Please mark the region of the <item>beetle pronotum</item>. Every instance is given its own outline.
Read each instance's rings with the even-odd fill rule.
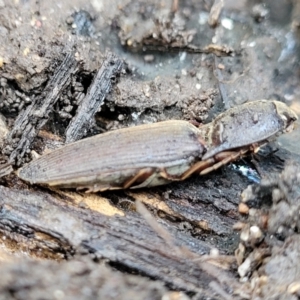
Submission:
[[[194,174],[205,174],[256,149],[278,135],[292,130],[294,122],[297,118],[296,114],[282,102],[260,100],[246,103],[228,110],[217,117],[210,123],[198,128],[186,121],[167,121],[117,130],[101,134],[72,143],[39,158],[31,162],[18,171],[19,177],[27,182],[66,188],[88,189],[88,191],[102,191],[112,189],[139,188],[161,185],[172,181],[183,180]]]

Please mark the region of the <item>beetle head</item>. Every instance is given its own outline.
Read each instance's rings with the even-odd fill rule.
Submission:
[[[279,117],[282,121],[284,125],[283,124],[283,129],[280,133],[280,134],[283,133],[291,132],[294,128],[294,124],[295,122],[298,118],[295,112],[286,105],[284,103],[277,101],[273,101],[273,102],[276,107],[277,112]]]
[[[246,148],[254,144],[260,146],[272,140],[282,134],[293,130],[295,122],[298,118],[294,111],[290,109],[287,105],[281,102],[273,100],[258,100],[248,102],[232,108],[219,115],[210,125],[210,129],[208,132],[208,149],[207,153],[203,155],[202,160],[205,160],[223,151]]]

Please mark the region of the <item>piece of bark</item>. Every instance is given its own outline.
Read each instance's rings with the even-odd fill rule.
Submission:
[[[150,277],[159,279],[173,288],[196,292],[207,289],[207,284],[216,278],[204,271],[193,259],[189,259],[173,249],[184,246],[197,257],[209,251],[210,247],[203,242],[180,232],[168,227],[168,231],[172,234],[177,245],[172,249],[152,230],[143,218],[136,214],[129,213],[124,217],[108,217],[87,209],[80,208],[57,195],[51,195],[43,191],[34,192],[0,187],[0,204],[1,208],[0,219],[0,229],[2,236],[18,242],[19,247],[23,246],[28,251],[35,254],[58,259],[72,256],[76,251],[82,253],[92,253],[96,258],[105,260],[119,267],[137,271]]]
[[[77,111],[76,116],[72,120],[69,125],[66,131],[66,143],[73,142],[80,139],[86,135],[88,131],[92,126],[94,122],[94,115],[98,112],[104,101],[108,93],[111,91],[113,79],[120,73],[123,66],[123,61],[115,55],[110,52],[106,57],[103,63],[95,77],[85,97],[80,104]]]
[[[6,145],[8,145],[4,151],[5,152],[11,152],[9,159],[10,162],[19,166],[22,164],[24,155],[29,151],[32,143],[39,131],[45,124],[48,120],[48,116],[64,88],[70,83],[71,77],[78,69],[78,64],[75,58],[74,51],[72,49],[65,57],[61,64],[57,68],[43,91],[43,93],[35,98],[29,106],[22,112],[19,115],[15,122],[14,126],[11,131],[6,140]]]

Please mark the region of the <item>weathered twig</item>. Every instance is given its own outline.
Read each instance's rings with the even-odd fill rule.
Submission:
[[[210,12],[209,17],[208,24],[212,27],[216,27],[218,25],[220,16],[222,10],[224,5],[224,1],[222,0],[215,0]]]
[[[98,112],[105,99],[107,95],[110,91],[112,87],[112,80],[121,70],[123,65],[123,61],[112,53],[109,53],[106,58],[94,79],[85,97],[78,108],[76,116],[72,120],[69,125],[66,131],[66,144],[80,139],[85,136],[88,130],[90,129],[94,119],[94,115]]]
[[[74,51],[72,51],[66,55],[62,63],[58,66],[53,75],[47,84],[42,94],[35,98],[32,103],[20,114],[16,120],[13,128],[7,138],[5,143],[10,147],[6,148],[6,152],[11,152],[9,159],[11,163],[18,165],[22,162],[21,160],[29,150],[32,143],[38,132],[45,124],[47,122],[49,113],[58,99],[61,92],[69,83],[72,75],[76,72],[78,65],[74,55]]]

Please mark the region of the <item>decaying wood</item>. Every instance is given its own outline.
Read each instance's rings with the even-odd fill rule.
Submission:
[[[34,192],[0,187],[0,204],[1,208],[0,221],[0,230],[2,235],[19,243],[32,253],[47,253],[51,257],[69,257],[76,253],[90,253],[98,259],[104,259],[115,265],[125,267],[131,270],[136,270],[150,277],[160,279],[174,288],[190,291],[199,292],[206,289],[208,283],[216,279],[211,275],[203,270],[200,265],[173,251],[149,226],[143,218],[136,214],[129,213],[124,217],[108,217],[90,210],[78,207],[68,199],[64,199],[56,194],[51,195],[45,192],[39,191]],[[210,248],[206,243],[176,231],[169,227],[168,231],[172,234],[177,245],[187,247],[196,257],[208,252]]]
[[[11,152],[9,160],[16,165],[20,165],[25,154],[29,151],[33,141],[40,129],[44,126],[48,119],[48,116],[57,100],[59,99],[60,94],[66,86],[70,83],[71,77],[77,70],[78,64],[74,55],[74,51],[70,51],[65,57],[61,64],[57,68],[44,89],[42,94],[36,97],[28,107],[22,112],[21,112],[16,120],[13,128],[7,138],[6,143],[8,146],[5,151]]]
[[[85,136],[87,132],[93,124],[94,116],[99,110],[104,101],[105,98],[110,91],[112,87],[112,81],[117,75],[121,70],[123,65],[123,61],[115,55],[111,53],[109,53],[95,77],[85,97],[78,108],[76,116],[72,120],[69,125],[66,131],[66,143],[73,142],[80,139]]]
[[[239,190],[247,187],[247,180],[240,178],[238,174],[228,169],[225,174],[217,174],[219,181],[215,180],[215,173],[204,178],[196,176],[190,180],[178,184],[174,184],[160,188],[155,191],[137,192],[126,191],[126,194],[136,200],[138,200],[153,208],[155,211],[159,211],[168,216],[174,219],[184,221],[194,225],[198,230],[202,229],[204,232],[208,232],[212,235],[223,236],[230,236],[232,233],[232,226],[238,218],[238,214],[236,210],[236,206],[239,200]],[[232,177],[232,182],[227,181],[230,176]],[[222,188],[224,193],[219,190]]]

